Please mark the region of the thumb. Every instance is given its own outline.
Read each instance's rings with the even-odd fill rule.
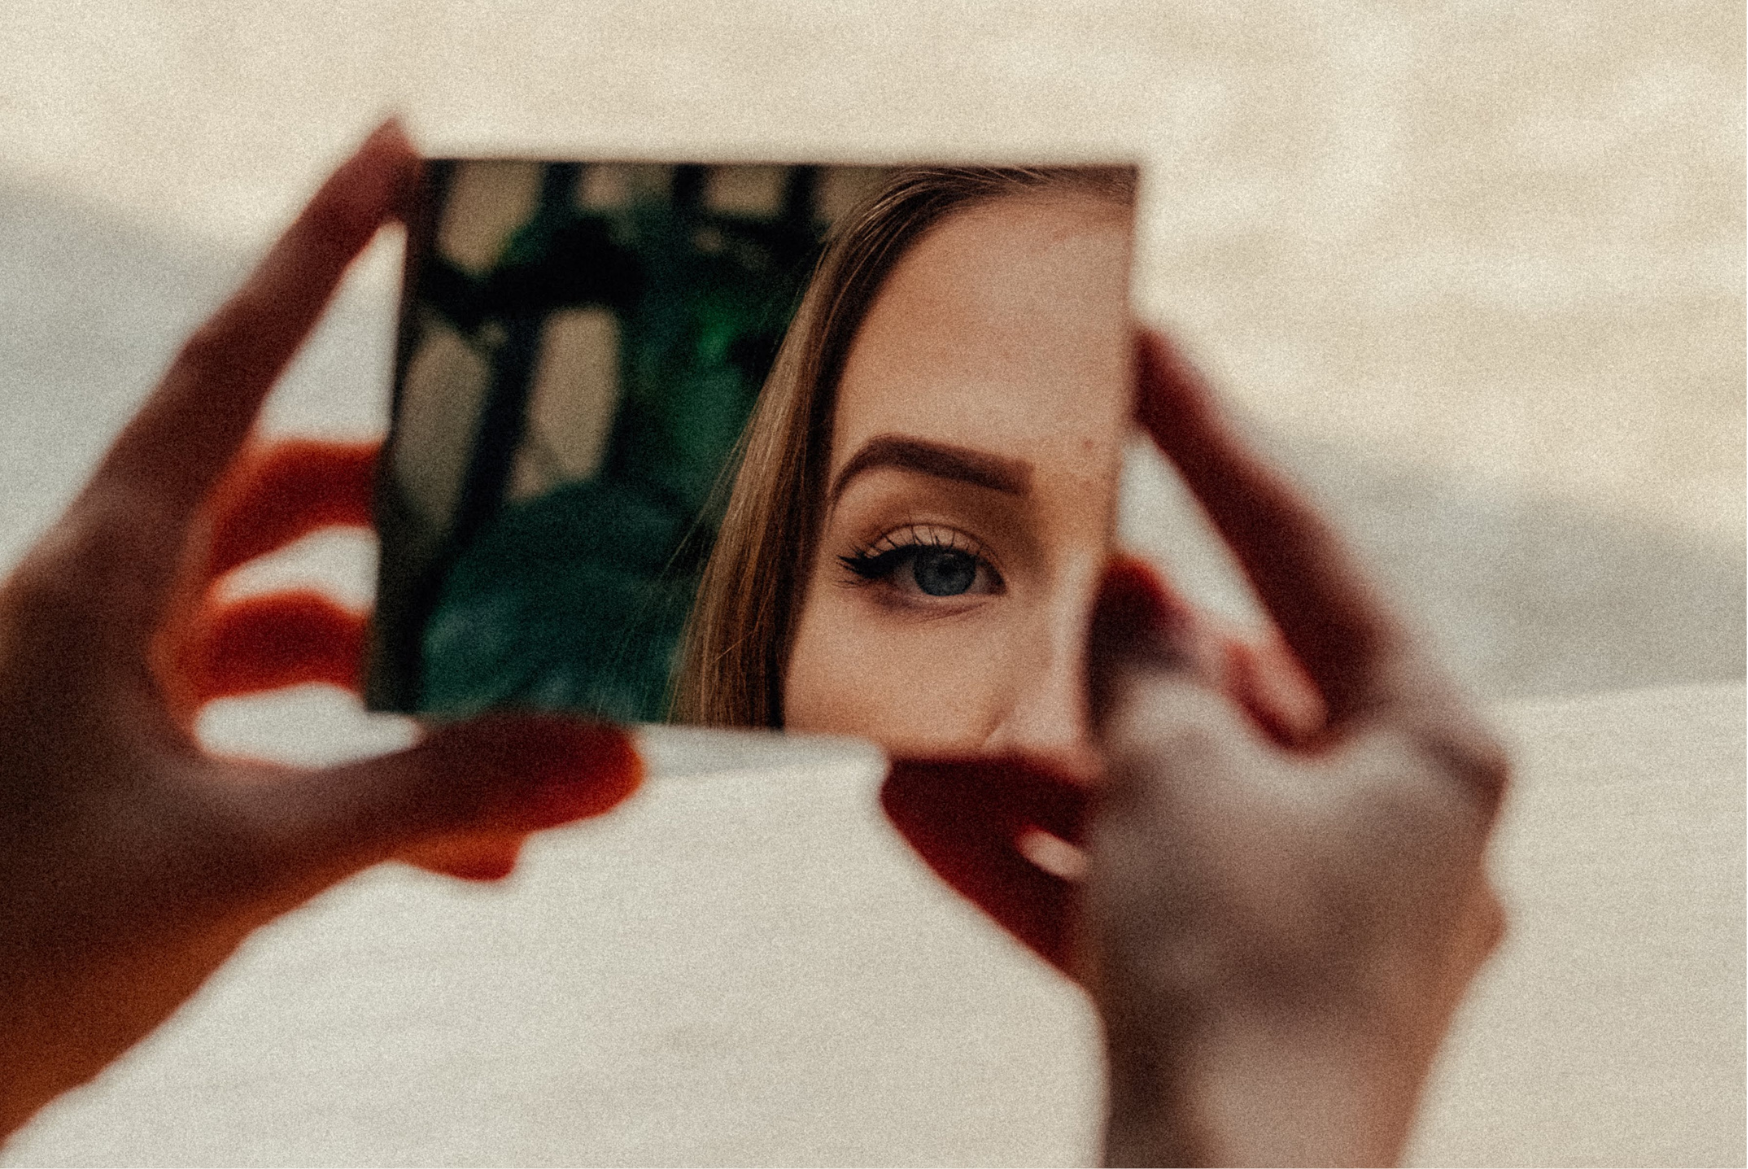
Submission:
[[[530,832],[605,813],[633,793],[641,780],[642,766],[628,735],[620,728],[549,715],[492,714],[472,721],[442,726],[414,747],[397,753],[310,773],[297,781],[273,786],[285,802],[280,817],[285,841],[310,868],[352,871],[441,838],[468,833],[504,835]]]

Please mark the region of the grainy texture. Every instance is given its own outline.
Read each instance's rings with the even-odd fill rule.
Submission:
[[[1474,987],[1434,1077],[1410,1159],[1417,1164],[1741,1165],[1744,1160],[1744,815],[1743,692],[1740,686],[1676,688],[1521,704],[1505,713],[1520,760],[1520,778],[1496,837],[1495,873],[1513,922],[1505,944]]]
[[[656,779],[612,817],[543,837],[507,888],[464,889],[400,867],[375,870],[262,932],[200,998],[93,1086],[52,1106],[0,1156],[0,1164],[1075,1164],[1095,1160],[1100,1109],[1099,1046],[1086,997],[937,882],[882,821],[874,798],[879,769],[841,748],[801,767]],[[1479,981],[1436,1071],[1410,1157],[1412,1164],[1741,1164],[1743,1156],[1743,688],[1734,683],[1515,705],[1496,712],[1522,754],[1520,786],[1504,812],[1494,865],[1515,931]],[[680,772],[707,744],[664,755],[662,765]],[[279,743],[299,741],[295,722],[280,728]]]
[[[1472,686],[1499,698],[1743,676],[1743,14],[1739,5],[1265,4],[810,2],[560,4],[152,2],[115,6],[10,0],[0,40],[0,562],[11,563],[63,505],[169,357],[336,159],[390,107],[432,151],[796,158],[1138,159],[1148,165],[1135,298],[1147,317],[1171,327],[1332,509]],[[748,842],[817,825],[804,864],[824,865],[818,839],[865,824],[791,774],[777,801],[705,830],[717,807],[703,788],[552,842],[513,893],[460,894],[400,872],[379,872],[264,936],[222,984],[93,1091],[54,1110],[6,1151],[11,1162],[612,1160],[1059,1161],[1090,1156],[1098,1085],[1082,1003],[905,863],[891,841],[861,844],[893,900],[746,867]],[[1526,750],[1523,784],[1502,830],[1499,872],[1519,923],[1458,1029],[1412,1151],[1421,1162],[1742,1162],[1740,685],[1513,708]],[[274,429],[369,435],[385,417],[395,257],[391,240],[367,261],[268,411]],[[206,725],[216,742],[316,761],[402,740],[403,733],[309,694],[217,709]],[[1180,562],[1200,594],[1241,611],[1239,594],[1158,510],[1159,486],[1131,535]],[[371,572],[363,542],[328,537],[282,563],[277,579],[310,574],[366,596]],[[818,946],[844,964],[822,976]]]
[[[1135,298],[1145,315],[1170,327],[1343,521],[1468,681],[1485,694],[1526,696],[1743,674],[1743,13],[1724,0],[1648,7],[1620,1],[1573,6],[1149,3],[1139,0],[988,4],[751,2],[558,4],[149,2],[114,8],[14,0],[0,33],[0,354],[2,555],[51,515],[167,356],[334,159],[386,109],[399,109],[431,150],[651,156],[1078,159],[1132,156],[1147,164]],[[355,433],[377,430],[383,409],[392,259],[376,257],[269,413],[276,425]],[[1189,537],[1156,524],[1149,543],[1175,549]]]

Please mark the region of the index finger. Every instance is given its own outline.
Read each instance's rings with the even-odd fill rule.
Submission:
[[[1250,451],[1231,428],[1196,371],[1158,334],[1143,330],[1137,341],[1137,415],[1163,452],[1172,460],[1243,568],[1290,648],[1324,697],[1332,727],[1394,699],[1405,681],[1404,666],[1430,672],[1430,664],[1418,662],[1405,631],[1337,535],[1292,485]]]
[[[386,122],[328,179],[239,290],[183,347],[167,373],[114,443],[73,508],[87,513],[83,537],[109,549],[109,558],[127,560],[131,586],[124,608],[150,630],[179,566],[184,535],[198,505],[219,480],[249,432],[263,400],[325,308],[346,269],[383,222],[395,215],[418,160],[398,123]]]

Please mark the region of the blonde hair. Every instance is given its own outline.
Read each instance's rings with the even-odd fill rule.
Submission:
[[[797,309],[738,448],[739,465],[685,634],[672,711],[675,721],[726,727],[781,727],[784,671],[820,525],[838,379],[856,333],[887,274],[923,234],[954,210],[1000,198],[1065,188],[1132,205],[1135,171],[1126,167],[929,167],[905,169],[853,212],[836,229]]]

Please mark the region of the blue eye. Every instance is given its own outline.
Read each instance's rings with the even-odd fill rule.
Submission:
[[[970,542],[963,534],[931,527],[906,529],[882,538],[875,545],[838,560],[864,582],[885,582],[902,593],[945,598],[976,594],[990,594],[1004,591],[1001,576],[986,558],[961,544]]]
[[[933,596],[954,596],[963,594],[971,588],[976,578],[978,562],[974,556],[954,548],[917,548],[911,559],[910,570],[917,585],[923,592]]]

